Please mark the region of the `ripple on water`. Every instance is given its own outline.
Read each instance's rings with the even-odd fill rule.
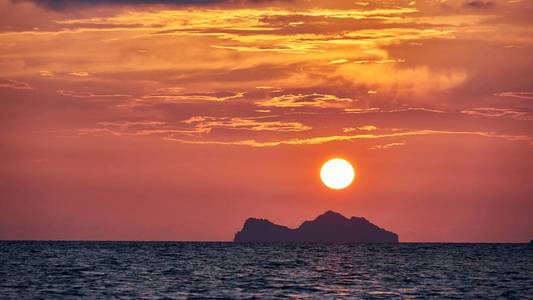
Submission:
[[[403,244],[396,245],[360,244],[254,244],[208,243],[104,242],[0,242],[0,295],[4,298],[108,298],[112,297],[172,299],[241,298],[361,298],[370,299],[447,297],[452,298],[533,298],[533,248],[526,244]]]

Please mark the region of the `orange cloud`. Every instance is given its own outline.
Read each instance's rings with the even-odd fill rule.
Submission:
[[[80,77],[86,77],[90,75],[88,72],[72,72],[68,74],[70,75]]]
[[[404,142],[394,142],[396,143],[391,143],[380,145],[373,146],[368,149],[372,149],[370,150],[388,149],[393,147],[397,147],[406,145],[406,143]]]
[[[57,90],[57,93],[63,96],[78,98],[120,98],[131,97],[131,95],[123,94],[96,94],[92,92],[83,92],[68,90]]]
[[[32,90],[33,88],[27,83],[19,81],[6,79],[0,79],[0,88],[7,88],[21,90]]]
[[[477,117],[502,117],[509,118],[517,120],[533,120],[533,116],[530,112],[522,111],[517,111],[512,109],[504,108],[480,107],[482,108],[475,108],[466,110],[462,110],[461,113]]]
[[[347,132],[360,131],[373,131],[378,129],[376,126],[372,125],[364,125],[366,126],[361,126],[353,128],[354,127],[344,128],[343,127],[343,132]]]
[[[209,133],[212,129],[221,128],[239,130],[262,131],[293,132],[306,131],[312,128],[297,122],[266,121],[263,121],[256,118],[241,118],[237,117],[231,118],[221,118],[201,116],[195,116],[181,122],[195,126],[193,132],[198,133]]]
[[[232,118],[218,117],[194,116],[180,122],[182,124],[172,124],[162,121],[148,121],[150,120],[138,121],[110,122],[98,122],[98,127],[90,128],[82,128],[75,131],[77,136],[90,135],[138,136],[151,135],[165,135],[167,136],[172,134],[189,135],[209,134],[214,129],[244,130],[251,131],[291,132],[307,131],[312,128],[297,122],[263,121],[257,118]]]
[[[503,139],[509,141],[522,141],[531,142],[532,138],[526,135],[516,135],[498,134],[493,132],[471,131],[457,131],[435,130],[415,130],[411,131],[398,132],[379,134],[368,134],[346,135],[323,136],[306,138],[296,138],[284,140],[266,141],[247,140],[227,141],[205,140],[187,140],[170,136],[163,139],[176,141],[187,144],[202,144],[206,145],[210,144],[221,145],[243,145],[257,147],[271,147],[283,145],[316,145],[334,142],[342,142],[358,140],[379,139],[416,136],[435,135],[455,135],[478,136],[482,137]]]
[[[273,97],[267,100],[257,101],[256,105],[263,107],[302,107],[307,106],[311,107],[332,108],[336,108],[345,107],[354,101],[348,98],[338,98],[337,96],[324,94],[312,93],[314,94],[289,94]]]
[[[495,96],[504,97],[509,97],[528,100],[533,99],[533,92],[502,92],[494,94]]]
[[[181,102],[209,101],[216,102],[220,102],[242,98],[245,93],[243,92],[185,92],[185,88],[175,87],[169,88],[161,88],[157,90],[153,93],[142,97],[143,99],[152,100],[156,100],[172,102],[174,101]]]
[[[333,60],[328,63],[332,64],[342,64],[348,62],[348,60],[346,59],[335,59],[337,60]]]

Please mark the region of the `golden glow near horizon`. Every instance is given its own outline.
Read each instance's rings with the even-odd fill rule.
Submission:
[[[329,188],[338,190],[343,189],[347,187],[353,182],[355,175],[354,169],[351,164],[347,161],[339,158],[335,158],[328,161],[323,165],[320,171],[320,176],[323,183]]]

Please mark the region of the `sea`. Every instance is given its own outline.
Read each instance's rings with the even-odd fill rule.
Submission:
[[[411,243],[389,244],[326,244],[316,243],[304,244],[189,242],[86,242],[64,241],[0,241],[0,299],[7,299],[265,299],[525,299],[533,299],[533,244],[421,244]]]

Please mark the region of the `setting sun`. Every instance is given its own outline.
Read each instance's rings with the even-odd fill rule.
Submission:
[[[355,175],[354,169],[351,164],[347,161],[339,158],[335,158],[328,161],[323,165],[320,171],[320,176],[322,181],[328,188],[335,189],[343,189],[349,186],[353,182]]]

